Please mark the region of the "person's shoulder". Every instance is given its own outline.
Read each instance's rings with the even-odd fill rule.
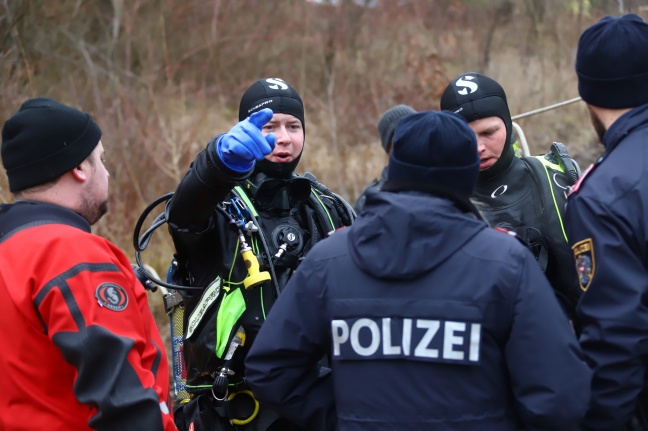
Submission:
[[[585,171],[577,183],[572,189],[570,195],[582,196],[586,195],[590,198],[604,198],[608,200],[614,196],[620,197],[634,190],[648,190],[648,176],[644,175],[648,166],[648,149],[641,141],[641,146],[636,145],[639,141],[629,137],[628,142],[624,142],[608,153],[603,154],[591,165]],[[622,145],[630,143],[634,141],[634,145]]]
[[[349,250],[348,241],[348,235],[351,228],[349,227],[341,227],[328,233],[326,237],[318,241],[308,253],[306,257],[310,260],[315,260],[322,262],[341,257],[348,258]]]
[[[572,158],[566,146],[560,142],[554,141],[547,152],[542,152],[535,155],[524,155],[517,157],[522,161],[536,174],[542,174],[549,172],[565,176],[572,185],[576,181],[580,174],[580,167],[576,160]]]
[[[510,264],[512,259],[525,253],[527,248],[515,232],[501,228],[493,228],[487,227],[479,232],[475,237],[473,241],[473,245],[470,249],[474,255],[487,260],[502,261]]]
[[[333,193],[324,183],[320,182],[316,176],[310,172],[306,172],[302,175],[298,175],[297,173],[293,173],[293,177],[302,178],[308,179],[311,183],[314,188],[319,191],[323,193]]]
[[[358,197],[354,206],[354,209],[358,215],[362,210],[364,206],[366,199],[367,192],[372,189],[376,188],[380,188],[382,185],[382,180],[377,179],[373,179],[371,183],[367,185],[363,191]]]
[[[311,172],[307,172],[302,176],[311,182],[311,189],[320,204],[325,206],[329,210],[333,210],[339,219],[339,222],[333,222],[334,226],[350,226],[357,216],[352,206],[340,195],[332,191],[325,185],[317,180],[317,179]]]
[[[527,156],[525,155],[518,157],[531,171],[537,171],[547,169],[552,171],[563,172],[564,170],[551,156],[551,154],[547,153],[540,153],[542,154],[531,155]]]
[[[95,250],[101,252],[107,252],[116,249],[120,249],[108,239],[106,237],[79,229],[73,226],[62,224],[58,224],[49,226],[49,236],[52,241],[60,242],[61,247],[65,247],[71,243],[75,243],[75,247],[81,254],[90,252],[90,250]]]
[[[34,258],[38,259],[44,257],[55,267],[62,264],[67,265],[101,263],[113,263],[128,260],[125,253],[106,238],[89,232],[72,225],[61,223],[43,223],[17,232],[15,239],[25,244]]]
[[[500,244],[504,247],[510,247],[514,249],[518,247],[523,245],[523,243],[515,232],[515,231],[500,227],[488,227],[480,232],[481,238],[482,240],[494,242]]]
[[[528,248],[516,237],[514,233],[493,228],[485,228],[476,235],[471,242],[463,245],[460,252],[465,257],[464,268],[475,268],[470,273],[478,273],[477,281],[485,285],[497,284],[502,291],[513,292],[519,288],[519,282],[523,272],[531,265],[537,266],[534,256]]]

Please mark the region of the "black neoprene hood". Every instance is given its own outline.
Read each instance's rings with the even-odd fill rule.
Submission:
[[[491,78],[475,72],[469,72],[460,75],[453,79],[444,92],[441,99],[440,106],[441,110],[449,110],[461,116],[469,123],[476,120],[493,116],[501,118],[506,128],[506,140],[500,157],[496,163],[488,169],[482,172],[480,176],[493,176],[504,170],[510,163],[514,155],[511,147],[512,121],[505,92],[501,85]]]
[[[239,121],[242,121],[256,111],[266,108],[272,109],[274,113],[282,113],[292,115],[299,119],[305,129],[304,107],[300,96],[292,86],[280,78],[265,78],[257,81],[248,88],[241,98],[239,109]]]

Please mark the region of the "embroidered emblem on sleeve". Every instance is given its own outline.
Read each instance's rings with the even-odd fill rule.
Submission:
[[[577,242],[572,248],[574,255],[575,262],[580,288],[584,291],[586,291],[590,285],[595,273],[596,264],[595,259],[593,243],[591,238],[587,238],[587,239]]]
[[[126,291],[120,286],[114,283],[107,282],[99,285],[96,290],[95,295],[100,306],[105,307],[113,311],[121,311],[125,309],[128,304],[128,297]]]

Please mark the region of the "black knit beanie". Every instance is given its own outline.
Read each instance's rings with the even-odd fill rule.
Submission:
[[[443,93],[440,104],[440,109],[451,111],[460,115],[469,122],[484,118],[495,116],[501,118],[505,125],[507,134],[502,154],[495,164],[480,174],[485,177],[495,176],[508,167],[515,155],[511,145],[512,127],[512,121],[505,92],[499,83],[488,77],[472,71],[455,77]]]
[[[1,156],[3,165],[6,170],[10,189],[13,193],[51,181],[77,166],[91,154],[98,144],[102,134],[100,129],[90,115],[49,98],[34,98],[24,102],[18,112],[6,121],[2,130]]]
[[[394,131],[399,120],[408,115],[415,113],[417,112],[409,106],[400,104],[402,105],[397,105],[389,109],[382,114],[377,126],[381,141],[382,146],[387,154],[389,153]]]
[[[255,112],[265,108],[273,109],[273,113],[280,113],[292,115],[300,120],[305,133],[305,122],[304,107],[301,98],[295,89],[281,78],[265,78],[255,82],[246,90],[241,99],[239,109],[239,122],[245,119]],[[288,177],[292,174],[299,162],[301,154],[289,163],[277,163],[266,160],[257,161],[255,165],[255,171],[259,171],[271,176]]]
[[[432,186],[436,189],[443,190],[466,200],[472,195],[478,178],[480,161],[477,149],[476,136],[464,119],[450,112],[436,111],[424,111],[407,116],[399,122],[394,132],[393,145],[388,166],[389,175],[385,185],[386,189],[394,190],[393,184],[406,184],[408,189],[427,191]]]
[[[619,17],[606,16],[584,31],[579,40],[576,60],[579,94],[586,103],[600,107],[612,109],[632,108],[648,103],[648,25],[639,15],[629,14]]]

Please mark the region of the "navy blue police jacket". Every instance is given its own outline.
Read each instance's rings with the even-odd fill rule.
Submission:
[[[519,430],[527,424],[535,430],[575,430],[585,412],[589,396],[590,373],[569,323],[532,254],[515,238],[487,227],[484,221],[457,208],[453,202],[420,192],[394,193],[369,189],[365,209],[352,227],[340,230],[315,246],[305,259],[270,312],[246,360],[247,378],[257,398],[309,430],[465,430],[498,431]],[[330,357],[331,373],[322,373],[317,363],[324,353]]]
[[[604,152],[574,187],[568,198],[566,217],[569,241],[574,253],[580,285],[584,292],[577,307],[577,318],[582,328],[580,342],[587,359],[594,369],[591,406],[586,416],[583,430],[620,430],[631,417],[638,403],[638,398],[646,383],[646,362],[648,358],[648,310],[646,303],[648,288],[648,104],[627,112],[613,123],[603,137]]]

